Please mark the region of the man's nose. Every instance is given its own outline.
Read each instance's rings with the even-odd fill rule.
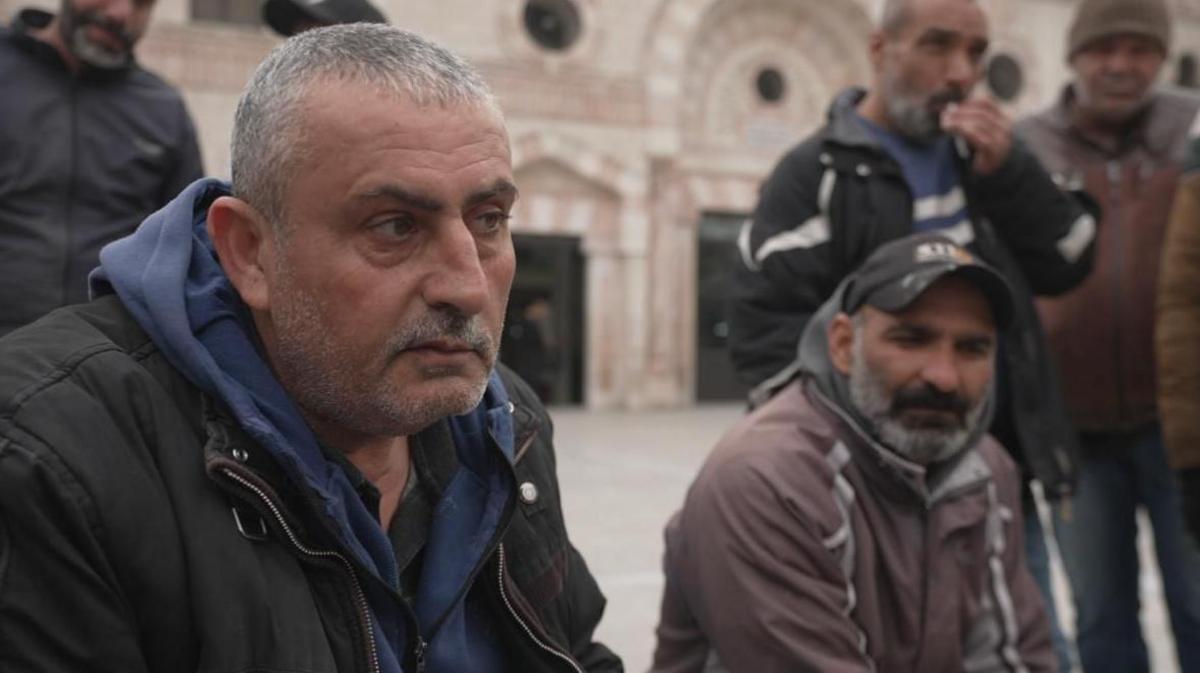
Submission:
[[[1135,58],[1131,52],[1125,49],[1118,48],[1112,51],[1104,63],[1109,73],[1121,74],[1128,73],[1133,67]]]
[[[946,74],[947,83],[957,87],[965,93],[973,87],[978,76],[978,64],[966,50],[956,50],[950,57],[950,61]]]
[[[428,305],[435,308],[453,308],[465,315],[473,315],[482,312],[486,306],[488,297],[488,283],[476,239],[464,223],[460,221],[443,225],[432,243],[427,276],[422,289],[423,297]]]
[[[133,12],[134,6],[133,0],[108,0],[101,9],[101,12],[106,19],[111,22],[120,25],[123,29],[127,26]]]
[[[961,386],[961,377],[953,348],[946,347],[938,349],[929,355],[921,372],[921,376],[924,381],[942,393],[957,393]]]

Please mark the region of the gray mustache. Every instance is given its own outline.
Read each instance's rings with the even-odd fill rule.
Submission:
[[[393,337],[389,344],[391,353],[397,354],[405,350],[428,342],[440,340],[451,340],[465,343],[473,350],[483,356],[488,356],[495,351],[493,337],[483,325],[479,316],[467,316],[455,313],[440,312],[427,314],[419,321],[407,326]]]

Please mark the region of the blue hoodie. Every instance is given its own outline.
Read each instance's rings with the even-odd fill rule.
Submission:
[[[106,246],[90,279],[93,296],[115,292],[172,365],[203,392],[223,401],[243,429],[276,460],[290,480],[313,496],[347,554],[394,591],[386,591],[376,582],[365,582],[383,672],[400,672],[404,652],[416,634],[406,633],[405,609],[396,592],[399,576],[393,548],[375,513],[369,511],[342,468],[325,457],[314,435],[260,353],[251,316],[219,264],[206,229],[207,208],[215,198],[230,194],[228,184],[207,178],[193,183],[168,205],[145,220],[133,234]],[[513,473],[513,424],[505,388],[493,372],[480,405],[470,413],[450,420],[459,466],[434,510],[414,610],[422,637],[428,644],[426,660],[428,671],[503,671],[503,654],[467,593],[474,569],[485,559],[490,542],[507,522],[503,520],[516,491]]]

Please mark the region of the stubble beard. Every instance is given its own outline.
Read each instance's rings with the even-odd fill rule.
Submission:
[[[860,330],[855,331],[853,360],[849,380],[850,397],[857,410],[871,425],[875,438],[886,447],[911,462],[924,466],[946,461],[965,449],[981,420],[985,407],[986,397],[980,399],[964,415],[963,423],[954,428],[910,428],[893,415],[893,400],[880,376],[872,371],[864,355],[864,345]]]
[[[940,114],[947,104],[962,101],[965,97],[964,93],[954,89],[944,89],[925,95],[912,91],[893,67],[885,71],[883,77],[883,97],[889,120],[901,135],[915,142],[927,144],[942,136]]]
[[[480,315],[468,316],[434,309],[400,327],[384,346],[381,354],[365,354],[337,341],[325,326],[328,322],[322,302],[295,287],[290,273],[283,269],[277,276],[280,285],[272,291],[277,306],[272,315],[275,331],[275,351],[271,360],[281,383],[311,423],[366,437],[393,437],[413,435],[445,417],[467,413],[478,405],[487,387],[488,375],[495,363],[497,348]],[[392,377],[394,361],[406,346],[442,336],[468,342],[479,354],[483,376],[469,377],[458,368],[428,367],[417,370],[418,380],[401,382]]]

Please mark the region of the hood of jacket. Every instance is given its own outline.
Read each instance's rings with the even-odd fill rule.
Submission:
[[[835,369],[829,356],[827,335],[830,322],[839,312],[849,278],[841,283],[830,298],[820,307],[806,327],[801,339],[795,373],[806,380],[816,399],[831,412],[840,418],[859,440],[861,450],[857,452],[860,463],[866,463],[865,468],[898,485],[928,505],[990,474],[990,470],[974,449],[986,435],[993,414],[994,400],[990,391],[984,403],[985,409],[961,450],[954,456],[939,464],[926,467],[907,460],[880,442],[874,424],[860,413],[851,398],[848,377]]]
[[[394,590],[399,586],[399,575],[392,545],[376,514],[368,510],[342,467],[326,457],[316,437],[262,355],[251,316],[220,265],[206,230],[207,207],[217,198],[231,193],[227,183],[207,178],[194,183],[160,211],[147,218],[135,232],[102,248],[99,266],[88,279],[94,296],[115,292],[170,363],[201,391],[223,402],[246,433],[275,459],[291,482],[311,495],[347,553]],[[494,371],[482,401],[471,413],[449,419],[460,466],[435,509],[415,610],[424,637],[432,637],[426,630],[445,625],[462,637],[466,588],[499,531],[515,490],[512,468],[514,427],[507,392]],[[368,589],[374,627],[380,639],[383,670],[398,671],[408,637],[402,610],[393,595]],[[439,670],[439,642],[433,639],[429,653],[430,670]],[[474,640],[459,637],[454,649],[471,646]],[[440,653],[453,658],[453,650]]]

